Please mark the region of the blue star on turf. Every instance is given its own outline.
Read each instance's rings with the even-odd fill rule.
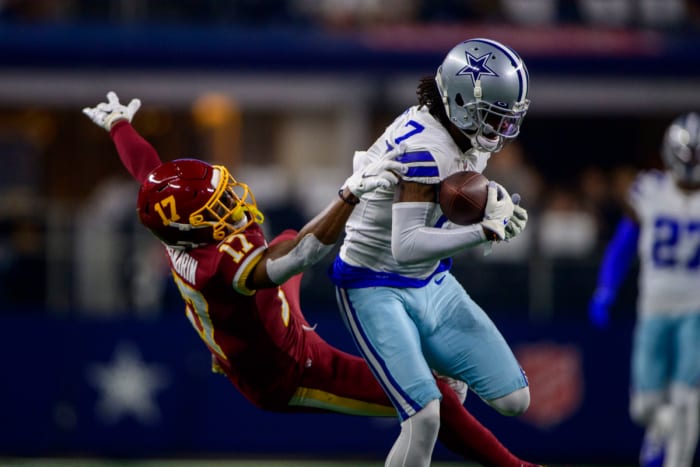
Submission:
[[[466,55],[467,65],[459,71],[458,70],[457,76],[470,75],[474,83],[482,76],[492,76],[497,77],[498,75],[493,70],[488,67],[486,63],[493,53],[490,52],[478,57],[472,55],[468,52],[465,52]]]

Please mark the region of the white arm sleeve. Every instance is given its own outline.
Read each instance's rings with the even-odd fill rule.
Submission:
[[[269,259],[266,264],[267,276],[275,283],[280,285],[295,275],[303,271],[316,263],[330,252],[334,245],[327,245],[322,243],[312,234],[306,234],[302,240],[285,255],[275,259]]]
[[[463,250],[483,243],[487,241],[483,228],[480,224],[464,226],[451,225],[449,229],[432,227],[426,225],[434,204],[426,202],[402,202],[392,204],[392,253],[397,262],[404,263],[417,261],[436,260],[449,257]]]

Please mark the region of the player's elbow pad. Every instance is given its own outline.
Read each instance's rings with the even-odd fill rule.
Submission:
[[[279,285],[285,282],[293,276],[302,272],[318,262],[330,252],[333,247],[333,244],[328,245],[323,243],[312,234],[307,234],[296,246],[285,255],[278,258],[268,260],[266,265],[267,275],[273,282]]]

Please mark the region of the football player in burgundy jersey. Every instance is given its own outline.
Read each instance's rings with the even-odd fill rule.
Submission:
[[[262,409],[280,412],[333,412],[370,416],[396,416],[395,410],[363,359],[335,348],[321,338],[303,317],[299,297],[301,272],[324,256],[338,239],[352,210],[364,193],[395,184],[405,167],[394,161],[372,164],[348,178],[338,194],[339,198],[298,232],[287,230],[268,244],[259,225],[263,218],[247,185],[235,180],[224,167],[193,159],[183,159],[162,163],[157,152],[130,124],[141,103],[135,98],[126,106],[120,103],[115,93],[109,92],[108,101],[82,111],[97,125],[109,131],[124,166],[141,185],[137,202],[140,221],[164,244],[173,276],[185,303],[186,315],[211,353],[215,370],[223,373],[248,400]],[[451,451],[489,466],[532,466],[511,453],[467,411],[447,379],[437,378],[442,397],[440,439]]]

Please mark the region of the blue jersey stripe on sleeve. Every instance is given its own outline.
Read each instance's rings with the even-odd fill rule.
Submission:
[[[414,152],[407,152],[400,155],[396,158],[396,160],[403,163],[422,162],[435,162],[435,159],[429,151],[418,151]]]
[[[439,169],[435,166],[418,166],[416,167],[410,167],[404,176],[405,179],[408,179],[418,177],[439,177]]]

